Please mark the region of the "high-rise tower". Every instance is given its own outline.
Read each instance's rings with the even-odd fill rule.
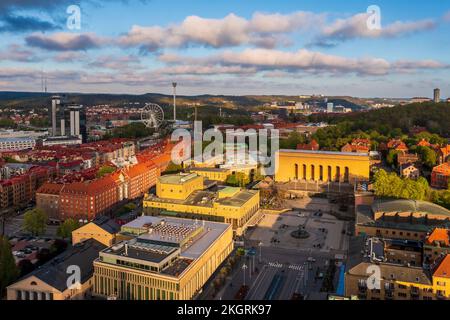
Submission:
[[[440,90],[441,89],[437,88],[435,89],[434,90],[434,99],[433,99],[435,103],[439,103],[440,101]]]
[[[175,82],[172,83],[173,89],[173,110],[174,118],[174,122],[176,122],[176,91],[177,83]]]

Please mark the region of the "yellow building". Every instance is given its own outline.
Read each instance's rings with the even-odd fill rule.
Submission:
[[[99,252],[107,247],[94,239],[89,239],[70,248],[58,256],[11,285],[7,287],[7,300],[76,300],[89,298],[93,285],[93,261],[98,258]],[[71,278],[74,274],[72,267],[76,266],[80,268],[80,278],[79,286],[68,286],[74,283]]]
[[[233,233],[230,224],[205,221],[199,222],[194,220],[165,217],[142,216],[122,227],[122,232],[135,236],[131,240],[125,241],[102,251],[99,257],[94,263],[94,294],[101,297],[124,300],[188,300],[194,298],[201,290],[210,277],[233,250]]]
[[[348,296],[356,295],[359,299],[372,300],[427,300],[450,299],[450,255],[447,255],[440,263],[436,269],[430,273],[426,270],[419,268],[383,263],[375,265],[367,262],[363,262],[350,269],[345,276],[345,295]],[[373,266],[380,268],[380,287],[371,289],[368,285],[368,278],[373,272]]]
[[[370,174],[370,160],[368,154],[363,154],[339,152],[318,151],[298,150],[279,150],[276,154],[276,163],[275,182],[286,182],[302,180],[322,182],[333,182],[354,183],[357,181],[368,181]]]
[[[120,226],[111,219],[105,216],[100,216],[88,223],[73,231],[72,234],[72,244],[75,244],[84,241],[88,239],[94,239],[98,241],[106,246],[112,246],[115,242],[116,235],[120,230]]]
[[[231,224],[236,234],[241,235],[245,232],[246,228],[254,224],[261,213],[259,212],[260,195],[258,190],[246,190],[238,188],[225,187],[217,192],[203,190],[203,177],[193,173],[194,174],[186,174],[168,175],[160,177],[157,183],[156,196],[150,195],[144,196],[143,206],[146,213],[155,215],[171,213],[180,217],[223,222]]]
[[[165,175],[158,178],[156,189],[156,193],[158,197],[162,198],[166,198],[176,200],[184,200],[191,195],[194,191],[203,189],[203,184],[204,178],[201,176],[194,173],[191,174]]]
[[[207,179],[216,181],[225,182],[228,176],[232,174],[232,172],[230,169],[220,168],[205,168],[207,167],[199,168],[195,167],[189,169],[189,172],[198,174],[198,175],[202,176]]]

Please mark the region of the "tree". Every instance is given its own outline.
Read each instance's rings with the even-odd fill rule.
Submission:
[[[110,166],[104,165],[106,166],[102,166],[98,171],[96,175],[98,179],[99,178],[100,178],[111,173],[112,173],[116,171],[116,168]]]
[[[305,135],[299,133],[294,131],[295,132],[290,133],[287,139],[284,139],[280,141],[280,148],[283,149],[296,149],[298,144],[302,144],[306,143],[306,139]]]
[[[176,164],[172,162],[170,162],[167,167],[165,171],[163,172],[166,174],[171,174],[181,172],[183,168],[181,164]]]
[[[128,213],[131,212],[136,209],[136,205],[134,203],[130,202],[131,203],[126,204],[119,209],[117,211],[114,215],[114,216],[118,217],[120,216]]]
[[[228,176],[226,180],[226,184],[236,187],[245,187],[250,181],[249,176],[242,172],[238,172]]]
[[[15,128],[17,126],[13,120],[8,118],[0,118],[0,127],[3,128]]]
[[[435,152],[435,151],[428,147],[417,147],[417,152],[421,155],[421,159],[425,166],[426,166],[431,169],[432,168],[435,166],[436,166],[437,160],[437,156]]]
[[[22,277],[27,274],[33,271],[35,268],[34,264],[28,259],[22,259],[18,264],[18,266],[20,270],[20,277]]]
[[[66,220],[58,227],[57,234],[58,236],[64,239],[70,238],[73,231],[79,228],[80,226],[78,221],[74,219],[70,218]]]
[[[383,170],[379,170],[374,177],[375,181],[374,186],[376,196],[399,198],[417,200],[428,200],[429,196],[430,190],[428,183],[422,176],[416,181],[408,178],[404,179],[401,178],[394,173],[388,173]]]
[[[61,239],[55,239],[55,240],[51,247],[50,246],[50,251],[54,256],[58,255],[64,251],[67,247],[68,246],[67,242]]]
[[[46,230],[46,223],[48,218],[46,213],[41,209],[40,208],[36,208],[26,212],[24,216],[24,224],[23,226],[25,230],[26,231],[30,233],[34,236],[38,236],[44,234]]]
[[[2,297],[4,292],[5,288],[13,282],[19,275],[19,270],[16,265],[15,260],[12,254],[11,247],[9,241],[4,237],[0,235],[0,297]]]
[[[397,162],[398,155],[400,152],[396,150],[392,149],[391,149],[386,157],[386,160],[387,164],[391,166],[396,164]]]

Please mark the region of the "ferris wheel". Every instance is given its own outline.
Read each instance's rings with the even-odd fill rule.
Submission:
[[[141,112],[141,119],[146,126],[146,127],[151,128],[157,128],[160,126],[164,119],[164,114],[163,110],[159,105],[152,103],[146,103],[144,107]]]

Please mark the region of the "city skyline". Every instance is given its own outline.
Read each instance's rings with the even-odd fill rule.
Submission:
[[[274,94],[296,95],[301,94],[348,95],[362,97],[395,97],[432,96],[432,88],[440,88],[444,98],[449,96],[450,82],[446,76],[450,63],[450,58],[445,54],[450,48],[450,42],[445,36],[450,30],[450,7],[444,3],[435,2],[425,5],[417,1],[376,2],[362,1],[347,1],[343,3],[302,1],[295,3],[268,1],[263,2],[247,1],[243,4],[232,1],[219,1],[212,3],[201,1],[188,4],[178,1],[168,4],[161,1],[115,1],[111,4],[100,1],[80,1],[80,29],[70,29],[66,23],[71,14],[66,11],[73,1],[3,1],[1,5],[0,32],[4,40],[0,46],[0,91],[41,91],[43,73],[50,92],[120,93],[141,94],[151,92],[170,94],[172,81],[179,82],[178,95],[219,94],[233,95]],[[381,30],[368,30],[366,23],[368,17],[367,8],[371,5],[378,5],[381,11]]]

